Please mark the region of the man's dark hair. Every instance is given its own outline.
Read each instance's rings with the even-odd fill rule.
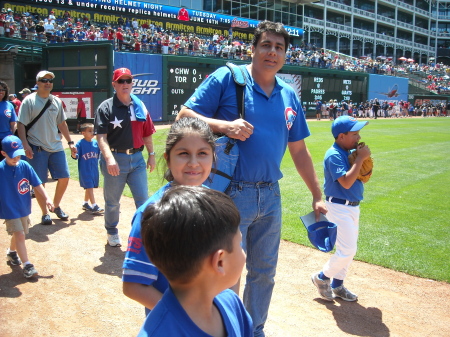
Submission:
[[[285,29],[282,23],[269,21],[265,20],[267,21],[264,21],[260,22],[255,30],[252,42],[252,45],[256,48],[257,44],[260,40],[261,36],[264,32],[280,35],[284,38],[285,42],[285,50],[286,52],[289,46],[289,34]]]
[[[0,80],[0,87],[5,90],[5,94],[2,100],[3,101],[9,101],[9,88],[6,82]]]
[[[141,233],[143,244],[151,261],[169,280],[184,283],[190,282],[199,272],[205,258],[221,248],[232,253],[233,245],[233,239],[239,229],[240,217],[239,213],[231,198],[221,192],[203,187],[195,186],[180,186],[171,187],[157,203],[149,205],[144,212],[141,225]]]

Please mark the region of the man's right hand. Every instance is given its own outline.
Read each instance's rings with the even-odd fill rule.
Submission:
[[[244,141],[250,137],[253,133],[253,129],[254,129],[253,125],[249,123],[243,119],[237,119],[237,120],[230,122],[228,122],[226,136],[243,141]]]
[[[119,166],[115,160],[113,156],[112,158],[108,159],[106,162],[108,173],[112,176],[117,176],[120,174],[120,170]]]

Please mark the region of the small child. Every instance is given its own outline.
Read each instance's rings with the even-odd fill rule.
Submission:
[[[2,193],[0,193],[0,219],[5,219],[6,229],[8,233],[12,237],[9,249],[7,251],[7,261],[12,265],[20,265],[24,260],[23,273],[26,278],[39,274],[29,260],[25,243],[25,236],[29,231],[31,208],[31,199],[30,190],[33,185],[35,192],[42,195],[49,210],[53,211],[54,207],[42,185],[41,181],[33,169],[27,161],[21,160],[21,156],[25,156],[25,152],[21,140],[15,136],[11,135],[6,137],[2,140],[2,149],[1,153],[6,158],[0,162],[0,185],[2,189]]]
[[[99,184],[99,158],[100,150],[97,142],[94,138],[94,125],[90,123],[85,123],[81,125],[80,130],[84,138],[77,142],[76,146],[77,150],[76,155],[72,154],[72,159],[78,159],[79,185],[85,189],[85,194],[84,201],[82,205],[82,210],[89,211],[94,214],[99,214],[105,211],[95,203],[94,188],[98,188]],[[90,200],[92,206],[88,205]]]
[[[357,145],[361,138],[359,131],[370,122],[358,122],[355,118],[348,116],[341,116],[332,123],[332,132],[335,142],[325,155],[324,162],[324,191],[326,196],[327,216],[330,221],[337,224],[337,232],[336,251],[320,272],[311,275],[312,282],[316,286],[321,297],[326,300],[331,301],[338,297],[346,301],[356,301],[358,296],[344,287],[343,283],[357,250],[357,243],[359,230],[360,202],[363,198],[364,184],[357,178],[363,162],[372,153],[367,145]],[[350,166],[348,155],[355,150],[358,155],[353,165]]]
[[[138,336],[253,336],[253,326],[252,321],[243,304],[235,292],[229,289],[239,280],[246,257],[241,245],[242,236],[239,230],[240,215],[232,200],[223,193],[203,187],[195,186],[175,186],[165,192],[159,202],[149,205],[142,217],[142,234],[143,244],[150,259],[167,278],[170,286],[165,292],[162,298],[147,317]]]

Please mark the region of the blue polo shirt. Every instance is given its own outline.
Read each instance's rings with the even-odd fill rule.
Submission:
[[[351,152],[344,150],[335,142],[332,147],[326,151],[324,162],[324,192],[326,196],[330,196],[336,198],[348,200],[352,202],[363,200],[364,185],[358,178],[353,185],[349,189],[345,189],[338,181],[340,177],[344,176],[351,167],[348,158],[348,156]]]
[[[247,81],[245,92],[245,120],[254,126],[253,134],[246,141],[238,141],[240,154],[232,180],[251,182],[263,182],[274,183],[283,177],[280,168],[281,161],[285,153],[288,142],[293,142],[307,138],[310,134],[300,102],[294,90],[287,84],[277,77],[274,89],[269,97],[253,79],[244,66],[244,71]],[[204,116],[228,121],[232,121],[239,118],[237,106],[236,87],[230,70],[226,67],[221,67],[208,77],[197,89],[184,105],[198,113]]]

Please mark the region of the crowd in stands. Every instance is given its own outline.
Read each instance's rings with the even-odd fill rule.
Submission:
[[[2,8],[0,16],[0,36],[16,38],[50,44],[55,43],[66,43],[90,41],[109,41],[113,43],[117,51],[129,51],[147,53],[170,54],[245,60],[249,60],[251,56],[251,42],[239,40],[230,36],[226,37],[222,35],[204,36],[166,30],[159,26],[145,23],[140,24],[136,18],[120,17],[116,22],[109,24],[101,24],[90,22],[88,17],[72,18],[67,10],[62,17],[56,17],[52,11],[47,17],[42,17],[37,13],[15,13],[10,9]],[[355,58],[321,48],[317,48],[314,44],[302,42],[302,45],[290,45],[286,55],[286,64],[320,68],[391,75],[395,76],[413,74],[421,74],[418,80],[424,88],[438,94],[450,93],[450,66],[431,62],[427,64],[397,60],[396,62],[390,57],[381,56],[374,59],[369,57]]]
[[[317,117],[318,120],[323,117],[332,120],[342,115],[351,115],[357,118],[401,118],[421,116],[422,117],[432,117],[449,116],[450,108],[450,103],[448,106],[443,103],[434,103],[430,101],[422,102],[418,102],[414,105],[406,101],[378,101],[378,99],[357,103],[350,101],[343,101],[331,100],[327,102],[316,101]]]

